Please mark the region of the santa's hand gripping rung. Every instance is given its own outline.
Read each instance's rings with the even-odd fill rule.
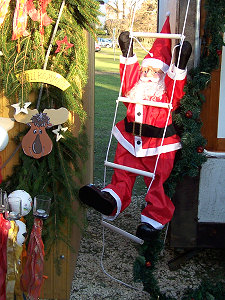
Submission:
[[[185,36],[181,34],[177,34],[163,33],[158,33],[142,32],[131,32],[130,34],[130,38],[136,37],[139,38],[137,37],[152,38],[160,38],[173,39],[177,39],[184,40],[185,38]]]
[[[152,101],[144,100],[132,100],[128,97],[118,97],[117,102],[122,102],[138,104],[146,105],[151,106],[165,108],[171,109],[173,108],[171,103],[165,103]]]
[[[154,173],[148,172],[141,170],[129,167],[122,165],[117,164],[106,161],[105,161],[104,165],[110,167],[126,171],[140,175],[147,177],[155,178],[153,177],[155,177]]]
[[[124,236],[124,237],[129,239],[139,244],[143,244],[144,242],[143,240],[123,230],[111,224],[106,222],[103,219],[101,222],[101,225],[114,231]]]

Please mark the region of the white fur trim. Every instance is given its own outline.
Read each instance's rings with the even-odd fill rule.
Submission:
[[[165,74],[168,71],[169,67],[167,64],[162,61],[158,59],[152,58],[145,58],[142,62],[141,66],[144,67],[148,67],[150,66],[154,68],[160,68]]]
[[[135,53],[133,57],[128,57],[128,58],[121,55],[120,56],[120,63],[123,64],[130,65],[136,63],[138,61],[137,58],[136,54]]]
[[[163,225],[160,223],[154,220],[143,215],[141,215],[141,222],[143,223],[147,223],[151,225],[156,229],[159,230],[163,229],[164,225]]]
[[[114,136],[121,145],[133,155],[136,156],[135,154],[135,150],[132,144],[127,141],[123,136],[119,130],[115,125],[112,131],[112,132]]]
[[[170,16],[170,12],[169,10],[166,14],[166,17]]]
[[[187,69],[183,70],[178,68],[173,64],[169,69],[167,73],[167,74],[171,79],[176,80],[174,79],[179,80],[184,80],[187,75]]]
[[[103,219],[105,219],[109,221],[112,221],[116,219],[119,214],[121,210],[121,206],[122,206],[120,198],[112,189],[108,188],[105,188],[101,190],[109,193],[115,198],[115,199],[117,203],[117,211],[115,215],[116,216],[107,216],[103,215]]]
[[[125,139],[119,130],[115,125],[112,131],[112,132],[114,136],[121,145],[128,151],[133,155],[137,157],[142,157],[158,155],[160,153],[165,153],[174,151],[179,149],[182,148],[181,143],[176,143],[165,145],[154,148],[142,148],[142,139],[140,138],[142,137],[134,136],[135,142],[135,147]],[[137,141],[140,141],[141,143],[138,145]]]

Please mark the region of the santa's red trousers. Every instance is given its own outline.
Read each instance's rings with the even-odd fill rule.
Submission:
[[[156,221],[163,225],[164,225],[172,219],[174,210],[174,206],[171,200],[164,192],[163,184],[169,176],[172,170],[176,151],[166,153],[162,153],[159,158],[155,175],[155,178],[145,198],[147,204],[141,213],[145,220],[151,219]],[[107,189],[111,189],[119,196],[121,203],[121,212],[130,204],[131,200],[132,191],[137,174],[131,173],[130,172],[118,169],[114,169],[114,175],[113,173],[111,184],[106,186]],[[118,143],[114,162],[117,164],[134,168],[153,173],[157,156],[136,157],[131,154],[122,146]],[[145,184],[148,188],[152,179],[151,177],[144,177]]]

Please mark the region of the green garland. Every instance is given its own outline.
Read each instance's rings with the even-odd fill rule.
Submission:
[[[201,92],[206,88],[210,81],[211,77],[211,72],[219,67],[219,56],[224,44],[221,32],[225,32],[225,4],[224,0],[205,0],[205,7],[207,14],[204,31],[204,36],[202,52],[198,66],[190,71],[190,78],[185,88],[185,95],[182,100],[179,112],[174,115],[174,121],[180,133],[182,145],[182,148],[177,156],[173,170],[169,178],[165,184],[165,189],[168,196],[171,197],[174,195],[177,184],[186,176],[198,176],[201,165],[207,160],[203,152],[206,141],[201,134],[201,128],[202,124],[200,118],[201,107],[205,100]],[[135,280],[141,280],[144,286],[144,290],[150,293],[153,299],[169,299],[162,295],[153,274],[154,267],[158,259],[161,248],[160,240],[150,242],[145,244],[139,248],[139,255],[134,264],[134,276]],[[201,297],[192,299],[215,299]],[[204,294],[197,291],[196,294]],[[187,300],[192,298],[183,298]]]
[[[73,124],[68,123],[69,130],[62,134],[65,137],[56,142],[56,136],[49,129],[47,132],[53,142],[53,148],[50,154],[39,159],[34,159],[25,155],[20,148],[20,162],[14,169],[13,174],[5,180],[1,186],[9,193],[18,189],[22,189],[26,191],[33,197],[38,194],[48,194],[52,199],[50,215],[45,222],[43,233],[46,255],[50,250],[60,239],[70,246],[69,236],[65,234],[64,227],[66,223],[71,227],[73,223],[78,223],[78,209],[74,210],[74,204],[78,197],[78,183],[82,178],[82,168],[87,158],[88,141],[85,132],[84,123],[86,115],[82,102],[83,90],[87,81],[87,68],[88,64],[87,53],[87,43],[85,30],[95,36],[95,26],[99,12],[99,3],[94,0],[66,0],[66,2],[49,58],[47,69],[59,73],[72,85],[64,92],[53,86],[45,85],[42,96],[39,110],[42,111],[46,108],[56,108],[64,107],[79,117],[80,129],[76,137],[72,134]],[[18,73],[23,75],[25,70],[38,69],[43,69],[46,54],[58,16],[62,0],[51,1],[47,8],[47,13],[54,22],[44,28],[44,37],[40,34],[39,23],[28,18],[27,30],[31,33],[28,37],[23,37],[16,41],[12,41],[12,25],[16,1],[11,0],[9,9],[4,22],[0,28],[0,49],[3,54],[0,58],[0,86],[11,104],[20,102],[24,103],[28,101],[30,94],[35,94],[35,100],[30,107],[36,108],[38,95],[42,84],[36,83],[20,82],[17,78]],[[61,52],[55,53],[57,46],[56,41],[61,40],[66,36],[74,46],[65,51],[64,47]],[[15,137],[15,143],[19,144],[28,129],[28,125],[26,130]],[[28,228],[31,229],[33,222],[33,217],[31,212],[26,218]],[[36,8],[40,2],[35,0]]]

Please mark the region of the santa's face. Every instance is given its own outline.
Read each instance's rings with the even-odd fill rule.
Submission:
[[[164,74],[162,70],[159,68],[154,68],[150,66],[146,67],[141,67],[140,74],[140,80],[143,81],[147,81],[156,83],[162,80]]]

